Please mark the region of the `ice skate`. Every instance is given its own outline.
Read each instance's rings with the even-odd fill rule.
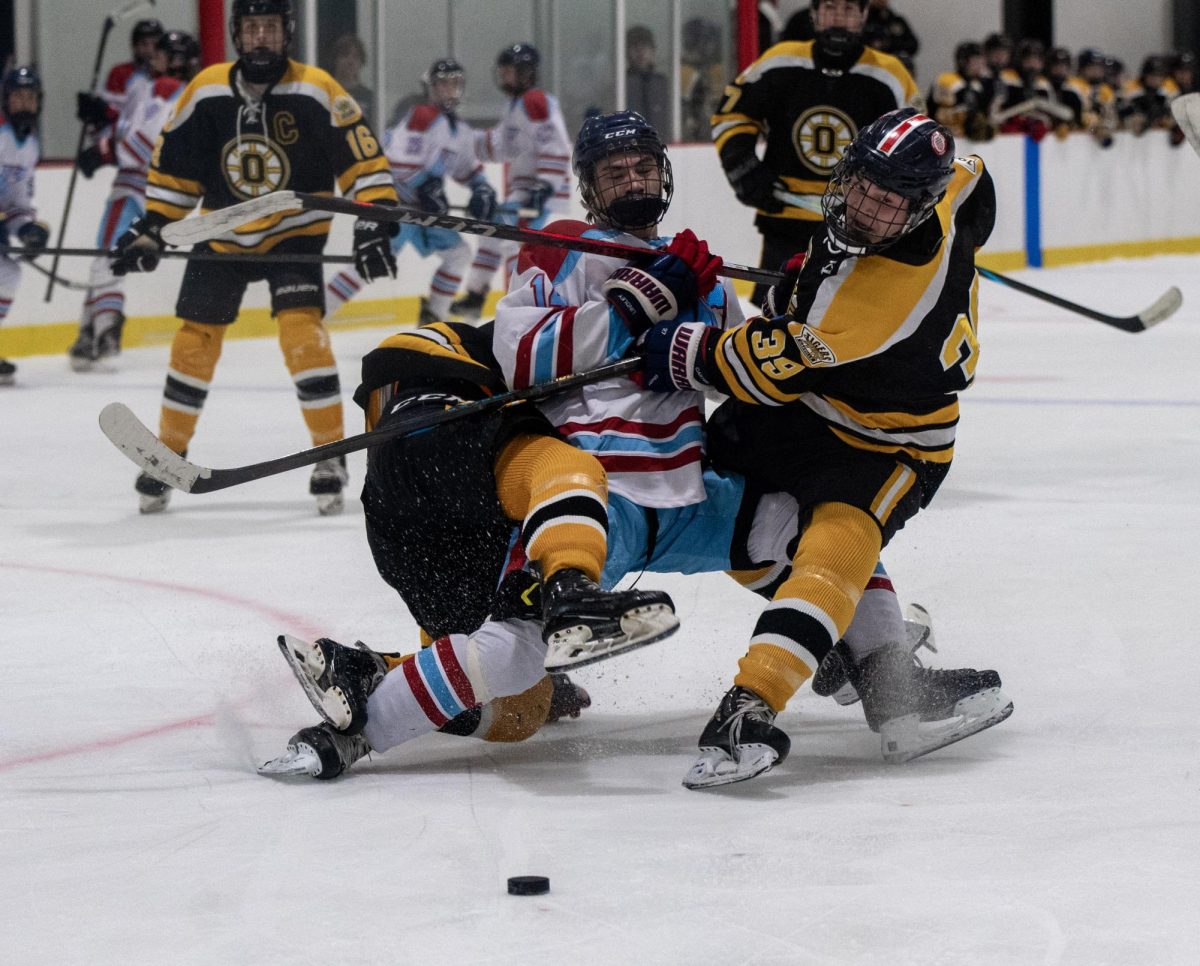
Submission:
[[[108,359],[120,355],[122,334],[126,318],[123,313],[118,313],[113,323],[97,335],[95,341],[96,354],[99,359]]]
[[[564,673],[552,673],[550,676],[553,690],[546,723],[553,723],[565,718],[579,718],[582,711],[591,706],[591,698],[587,691],[575,683]]]
[[[425,325],[443,321],[431,310],[429,299],[421,296],[419,303],[419,310],[418,325]]]
[[[135,482],[135,489],[139,495],[139,513],[144,514],[152,514],[164,511],[168,505],[172,491],[170,487],[146,473],[140,473]]]
[[[283,754],[266,762],[257,769],[259,774],[278,777],[285,777],[306,775],[319,780],[329,780],[339,776],[356,761],[369,754],[371,749],[366,739],[359,735],[341,735],[325,723],[315,726],[304,728],[291,738]]]
[[[700,754],[682,781],[688,789],[711,788],[751,779],[766,772],[787,758],[790,748],[790,738],[773,724],[777,715],[758,694],[747,688],[736,685],[725,694],[715,714],[705,728],[699,740]]]
[[[844,641],[839,641],[822,662],[812,680],[812,691],[819,696],[831,696],[839,705],[846,706],[859,702],[858,693],[850,682],[847,667],[853,662],[850,652]],[[916,653],[923,647],[933,653],[937,652],[930,614],[922,605],[913,603],[906,608],[904,621],[905,643],[913,654],[913,659],[919,666],[922,661]]]
[[[14,384],[17,367],[12,363],[6,359],[0,358],[0,386],[5,386]]]
[[[344,456],[318,462],[314,467],[310,480],[310,492],[316,499],[318,511],[322,516],[330,516],[340,514],[344,508],[343,490],[349,478]]]
[[[998,724],[1011,715],[1014,705],[1001,689],[1000,677],[996,671],[967,669],[927,669],[915,664],[905,646],[893,645],[874,651],[858,666],[851,669],[851,680],[862,699],[864,712],[869,727],[880,734],[883,758],[890,763],[901,763],[927,754]]]
[[[450,313],[465,321],[474,321],[480,319],[487,294],[467,291],[461,298],[454,301],[450,307]]]
[[[89,323],[81,327],[75,341],[68,350],[69,364],[74,372],[88,372],[94,369],[99,359],[99,354],[92,325]]]
[[[671,598],[662,591],[620,591],[606,592],[579,570],[565,569],[554,574],[543,583],[542,594],[544,624],[543,638],[547,644],[546,670],[553,671],[585,666],[668,637],[679,628]]]
[[[343,734],[359,734],[367,721],[367,700],[387,672],[387,661],[371,649],[348,647],[325,637],[312,643],[287,635],[280,635],[277,640],[278,646],[315,709],[328,724]]]

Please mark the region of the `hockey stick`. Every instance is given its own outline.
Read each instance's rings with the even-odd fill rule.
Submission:
[[[976,271],[983,277],[1064,309],[1130,333],[1140,332],[1167,319],[1182,306],[1182,292],[1176,287],[1172,286],[1151,305],[1139,313],[1129,316],[1114,316],[1091,309],[979,266]]]
[[[1200,91],[1177,96],[1171,103],[1172,113],[1177,123],[1195,152],[1200,155]]]
[[[73,291],[81,291],[85,292],[90,290],[91,286],[87,284],[73,281],[55,273],[31,260],[25,263],[34,270],[52,279],[53,283]]]
[[[636,261],[644,261],[657,257],[659,252],[616,243],[447,215],[440,215],[399,207],[387,207],[362,203],[347,199],[284,190],[169,224],[162,229],[163,240],[172,245],[194,244],[221,237],[238,227],[255,221],[267,214],[283,211],[319,211],[363,217],[371,220],[404,223],[496,238],[527,244],[531,243]],[[781,273],[753,267],[725,263],[719,275],[770,285],[781,279]]]
[[[284,457],[230,469],[213,469],[197,465],[169,449],[122,403],[109,403],[98,416],[101,430],[114,445],[142,470],[159,481],[184,492],[203,493],[219,490],[275,475],[370,447],[392,439],[478,414],[494,411],[516,402],[538,400],[579,387],[633,372],[641,365],[641,359],[629,358],[585,372],[563,376],[548,382],[466,403],[432,414],[417,415],[388,426]]]
[[[109,36],[116,23],[144,6],[154,7],[156,0],[130,0],[130,2],[108,14],[103,22],[101,35],[94,64],[89,91],[95,92],[98,86],[106,47]],[[66,231],[79,172],[77,160],[83,149],[87,135],[88,125],[81,122],[79,135],[66,197],[58,235],[59,244],[62,245],[66,237]],[[44,300],[50,303],[57,278],[59,257],[56,253],[49,271],[49,280]]]
[[[250,254],[199,251],[174,251],[166,250],[159,253],[161,258],[205,261],[246,263],[253,262],[284,264],[353,264],[355,260],[353,255],[328,255],[320,253],[272,253]],[[71,248],[46,248],[36,254],[66,257],[113,257],[113,252],[103,249]],[[0,245],[0,256],[25,257],[30,255],[29,251],[16,246]],[[35,270],[47,272],[39,266],[34,265]],[[58,283],[64,284],[65,280],[57,276]]]
[[[1001,111],[996,112],[991,119],[992,123],[998,125],[1011,118],[1025,113],[1042,113],[1065,122],[1070,122],[1075,118],[1071,109],[1064,104],[1040,98],[1032,98]]]

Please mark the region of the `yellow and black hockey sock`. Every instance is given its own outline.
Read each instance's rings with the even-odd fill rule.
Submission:
[[[186,450],[194,433],[199,416],[203,408],[221,351],[226,327],[184,320],[173,340],[160,417],[160,439],[173,451],[181,453]]]
[[[279,341],[287,367],[293,378],[304,418],[309,430],[314,447],[344,438],[344,428],[340,381],[328,334],[318,308],[291,308],[278,312]]]
[[[522,536],[526,554],[529,559],[538,563],[544,579],[562,569],[578,569],[597,582],[606,560],[607,546],[607,484],[605,470],[594,457],[554,437],[523,433],[506,444],[497,461],[495,469],[498,493],[503,510],[510,519],[523,521]]]
[[[818,504],[801,537],[794,559],[792,573],[777,591],[756,624],[747,653],[740,661],[734,683],[754,690],[775,710],[780,712],[794,693],[814,672],[833,645],[845,632],[878,560],[882,542],[879,526],[870,515],[845,503]]]

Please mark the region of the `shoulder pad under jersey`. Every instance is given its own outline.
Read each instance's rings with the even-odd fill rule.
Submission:
[[[540,89],[532,89],[523,94],[521,100],[525,111],[531,120],[538,122],[546,121],[550,115],[550,108],[545,92]]]
[[[409,130],[416,132],[423,132],[428,130],[436,120],[441,112],[434,104],[421,104],[412,108],[409,114],[406,126]]]

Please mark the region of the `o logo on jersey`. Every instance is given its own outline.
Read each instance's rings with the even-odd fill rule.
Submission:
[[[275,191],[286,185],[290,172],[290,165],[286,155],[280,151],[269,141],[258,135],[243,135],[240,140],[230,141],[223,150],[223,168],[226,179],[233,193],[244,199],[257,198]]]
[[[793,145],[797,155],[807,168],[824,178],[828,176],[856,134],[856,128],[852,119],[845,114],[825,105],[807,111],[798,118],[792,130]]]

